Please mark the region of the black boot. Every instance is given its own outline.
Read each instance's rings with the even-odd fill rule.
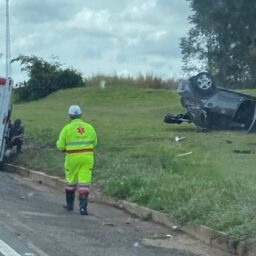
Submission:
[[[22,147],[23,141],[19,139],[16,139],[16,145],[17,145],[16,149],[16,153],[18,154],[22,153],[22,149],[21,151]]]
[[[88,195],[79,195],[80,207],[80,215],[88,215],[87,209],[88,199]]]
[[[73,211],[74,207],[74,201],[75,195],[75,191],[70,190],[66,190],[66,207],[64,207],[68,210],[66,211]]]

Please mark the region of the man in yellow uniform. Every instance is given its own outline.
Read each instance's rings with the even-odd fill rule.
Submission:
[[[88,196],[90,191],[90,187],[92,179],[92,171],[94,163],[94,148],[97,144],[97,136],[94,127],[90,124],[82,120],[81,117],[82,113],[80,107],[77,105],[71,105],[69,108],[68,113],[72,121],[64,127],[60,133],[59,137],[56,143],[57,148],[61,151],[66,153],[65,158],[65,163],[66,187],[66,209],[69,211],[73,211],[74,206],[75,192],[77,188],[79,193],[80,211],[80,215],[88,215],[87,208],[88,200]]]

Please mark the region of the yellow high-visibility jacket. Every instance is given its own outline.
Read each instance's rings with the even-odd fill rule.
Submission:
[[[73,119],[72,121],[63,128],[59,136],[58,140],[56,144],[57,148],[61,151],[65,151],[68,154],[84,152],[88,151],[89,153],[97,144],[97,136],[94,127],[90,124],[86,122],[85,122],[81,119]]]

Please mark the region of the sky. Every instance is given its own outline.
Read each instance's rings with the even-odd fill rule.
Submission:
[[[188,19],[190,13],[188,2],[183,0],[73,0],[9,0],[11,47],[11,57],[15,58],[21,54],[29,56],[34,55],[48,61],[55,57],[66,67],[71,67],[82,73],[84,77],[100,74],[113,75],[128,75],[151,74],[166,78],[182,77],[182,58],[179,46],[180,38],[186,36],[190,26]],[[4,54],[0,58],[0,75],[5,74],[5,6],[6,0],[0,0],[0,29],[1,33],[0,52]],[[25,79],[25,74],[20,71],[20,65],[17,63],[12,66],[12,76],[15,81],[21,81]]]

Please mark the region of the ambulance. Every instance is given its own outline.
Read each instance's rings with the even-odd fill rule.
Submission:
[[[9,135],[11,118],[12,106],[12,92],[14,81],[10,78],[11,68],[10,40],[9,17],[9,0],[6,0],[6,55],[5,53],[6,62],[5,66],[6,71],[5,76],[0,76],[0,170],[4,169],[4,164],[7,159],[9,155],[10,149],[8,149]]]
[[[12,91],[14,82],[11,78],[1,77],[0,78],[0,169],[4,169],[4,164],[7,159],[8,155],[8,142],[10,126],[12,107]]]

